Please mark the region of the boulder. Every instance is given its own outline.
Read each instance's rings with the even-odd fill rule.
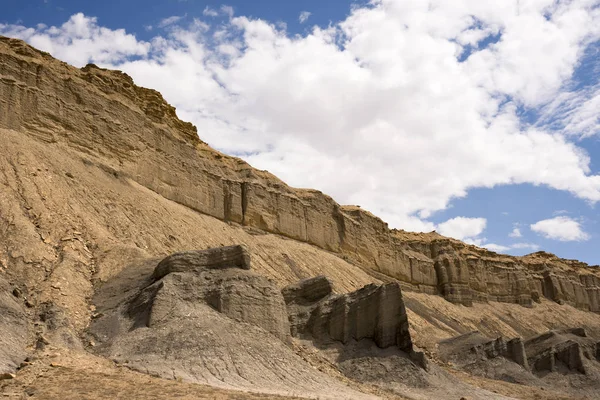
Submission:
[[[244,245],[231,246],[207,249],[207,250],[180,252],[171,255],[162,260],[157,266],[153,274],[153,278],[157,280],[171,273],[178,272],[190,272],[199,271],[203,269],[221,269],[234,267],[249,270],[251,266],[250,254]]]
[[[590,337],[587,333],[584,328],[573,328],[569,329],[550,331],[532,338],[525,342],[525,347],[527,354],[529,363],[532,367],[533,372],[542,374],[547,372],[574,373],[587,374],[586,360],[597,362],[597,358],[598,346],[596,340]]]
[[[320,300],[327,296],[331,295],[333,291],[333,283],[326,277],[322,275],[316,277],[304,279],[294,284],[285,287],[282,291],[286,303],[310,304]]]
[[[508,340],[502,337],[491,339],[485,336],[478,331],[473,331],[468,333],[444,340],[439,344],[441,358],[447,361],[452,361],[460,365],[467,365],[477,363],[481,361],[502,358],[518,364],[525,369],[529,369],[523,341],[521,338],[515,338]]]
[[[350,340],[372,339],[379,348],[386,348],[392,346],[396,346],[403,351],[412,352],[412,341],[410,337],[407,317],[400,287],[398,283],[391,283],[383,285],[370,284],[354,292],[340,295],[331,295],[330,286],[324,277],[308,279],[282,289],[288,306],[292,328],[292,332],[294,336],[310,335],[315,340],[324,342],[331,340],[346,343]]]

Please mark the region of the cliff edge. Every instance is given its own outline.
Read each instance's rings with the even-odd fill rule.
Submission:
[[[158,92],[136,86],[131,77],[121,72],[102,69],[92,65],[78,69],[56,60],[18,40],[0,37],[0,127],[16,131],[48,144],[62,144],[102,162],[103,167],[164,197],[196,211],[232,224],[238,224],[311,244],[351,262],[378,279],[392,278],[401,282],[403,289],[441,295],[451,302],[470,305],[474,302],[497,301],[529,305],[543,297],[585,310],[600,312],[600,273],[583,263],[562,259],[546,253],[536,253],[523,257],[501,255],[432,233],[418,234],[389,229],[387,224],[372,214],[357,207],[339,205],[330,197],[318,191],[292,188],[268,172],[256,170],[242,160],[219,153],[200,140],[194,126],[178,119],[174,108],[167,103]]]

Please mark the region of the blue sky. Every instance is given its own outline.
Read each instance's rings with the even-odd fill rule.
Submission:
[[[180,117],[198,125],[200,137],[222,151],[243,157],[258,168],[269,170],[294,186],[319,188],[344,204],[359,204],[398,228],[437,232],[502,252],[519,255],[542,250],[600,265],[600,232],[598,206],[600,199],[600,0],[515,0],[496,4],[470,0],[454,3],[437,0],[351,2],[339,1],[201,1],[197,0],[84,2],[53,0],[4,0],[0,23],[0,34],[21,38],[78,67],[90,62],[128,72],[138,84],[159,89],[178,110]]]

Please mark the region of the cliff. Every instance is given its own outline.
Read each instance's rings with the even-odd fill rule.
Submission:
[[[17,40],[0,37],[0,127],[15,131],[46,144],[65,146],[82,154],[119,179],[127,179],[185,207],[227,222],[279,235],[316,246],[351,262],[378,279],[399,281],[404,289],[440,295],[452,302],[469,305],[473,302],[497,301],[529,305],[543,297],[585,310],[600,311],[600,274],[586,264],[560,259],[547,253],[537,253],[524,257],[503,256],[432,233],[416,234],[389,229],[385,222],[359,207],[340,206],[332,198],[317,191],[291,188],[268,172],[256,170],[242,160],[219,153],[200,140],[194,126],[178,119],[175,110],[156,91],[137,87],[129,76],[121,72],[105,70],[92,65],[78,70]]]

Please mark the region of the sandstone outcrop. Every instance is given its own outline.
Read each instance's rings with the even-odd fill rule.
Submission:
[[[494,359],[501,357],[513,362],[528,370],[529,366],[526,354],[523,340],[520,338],[515,338],[508,340],[502,337],[491,339],[486,337],[476,330],[456,337],[445,340],[440,343],[440,354],[443,359],[455,362],[460,365],[465,365],[474,363],[478,361]]]
[[[582,327],[557,330],[552,330],[525,340],[518,338],[507,340],[503,338],[491,339],[476,331],[450,338],[439,343],[439,355],[441,359],[468,373],[492,379],[532,386],[539,386],[556,389],[572,389],[585,391],[593,397],[597,397],[600,366],[598,355],[598,341]]]
[[[286,344],[289,340],[290,330],[286,306],[281,292],[273,282],[249,270],[250,260],[244,248],[237,246],[224,248],[174,254],[160,261],[142,282],[130,281],[130,286],[124,289],[118,279],[110,281],[99,290],[95,299],[100,316],[92,323],[90,334],[96,344],[96,351],[132,369],[171,379],[180,379],[229,389],[254,390],[277,394],[300,393],[311,396],[333,393],[322,398],[371,398],[344,386],[330,377],[313,369],[292,351]],[[145,268],[143,264],[130,266],[126,271],[135,272]]]
[[[251,260],[250,255],[247,249],[244,245],[236,245],[209,249],[207,250],[180,252],[170,255],[161,261],[157,266],[153,274],[153,278],[157,280],[171,273],[178,272],[199,272],[204,269],[218,269],[234,267],[249,270],[251,267]]]
[[[282,292],[287,303],[292,332],[296,336],[310,335],[315,340],[325,342],[332,340],[346,344],[351,340],[372,339],[379,348],[394,346],[408,353],[414,352],[410,336],[408,321],[400,287],[397,283],[381,285],[368,285],[354,292],[338,295],[332,294],[330,282],[324,277],[315,277],[284,288]]]
[[[18,397],[61,398],[66,393],[89,393],[138,398],[142,387],[150,397],[184,397],[191,386],[207,394],[214,388],[185,384],[182,380],[238,389],[321,398],[364,398],[357,390],[388,396],[391,392],[405,397],[494,399],[504,397],[460,382],[433,363],[427,371],[424,353],[400,351],[408,346],[392,333],[396,314],[376,303],[397,289],[380,284],[401,285],[413,336],[403,336],[436,357],[438,340],[479,328],[489,339],[470,353],[482,361],[471,365],[472,379],[483,376],[536,386],[522,386],[519,392],[529,394],[544,381],[559,381],[554,388],[578,384],[573,393],[588,385],[590,399],[600,394],[595,366],[600,353],[598,317],[581,310],[596,310],[597,272],[586,265],[539,252],[526,257],[503,256],[432,233],[417,234],[391,230],[381,220],[358,207],[341,206],[318,191],[292,189],[273,176],[211,149],[199,139],[193,125],[182,122],[157,92],[137,87],[128,75],[92,66],[77,70],[16,40],[1,38],[0,43],[0,363],[0,375],[16,379],[0,380],[0,392]],[[521,367],[522,345],[517,341],[493,341],[493,337],[529,337],[553,327],[584,326],[570,331],[555,345],[554,372],[540,371],[537,377]],[[167,381],[129,371],[121,366],[171,379]],[[488,301],[505,301],[468,308],[460,305]],[[284,286],[321,273],[329,277],[309,278],[280,291]],[[544,297],[580,310],[541,301]],[[576,372],[581,359],[587,374]],[[254,397],[237,391],[232,398]],[[181,250],[219,248],[210,252]],[[514,397],[514,384],[504,394]],[[363,314],[373,309],[378,319]],[[534,305],[533,310],[510,304]],[[313,338],[313,323],[321,327]],[[546,399],[559,398],[546,390]],[[244,247],[221,247],[244,242]],[[494,390],[504,387],[495,381]]]
[[[530,305],[542,296],[557,302],[596,312],[600,311],[600,279],[596,271],[584,264],[540,253],[525,257],[503,256],[435,234],[413,234],[389,229],[384,221],[357,207],[339,205],[319,191],[292,189],[268,172],[255,170],[241,160],[215,152],[199,139],[195,127],[178,119],[174,108],[167,104],[158,92],[136,86],[131,78],[124,73],[105,70],[92,65],[77,69],[57,61],[16,39],[0,38],[0,98],[0,127],[22,132],[48,144],[61,143],[101,161],[102,167],[120,179],[129,179],[167,198],[192,209],[228,222],[240,224],[306,242],[335,253],[368,269],[399,280],[406,289],[441,295],[450,301],[467,305],[475,301],[499,301]]]
[[[598,341],[588,335],[584,328],[574,328],[563,330],[554,330],[534,337],[525,342],[526,352],[533,371],[539,374],[551,372],[558,372],[562,373],[575,372],[583,374],[587,374],[590,363],[596,364],[600,359],[597,352],[598,346]],[[596,370],[600,365],[596,365]]]

